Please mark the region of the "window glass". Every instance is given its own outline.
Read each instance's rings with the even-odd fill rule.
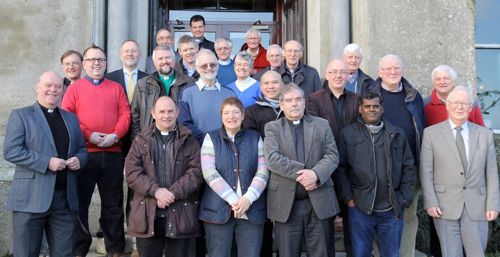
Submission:
[[[500,89],[500,49],[476,49],[476,60],[478,95],[482,103],[482,111],[490,114],[483,114],[487,128],[488,127],[496,129],[500,129],[500,102],[497,102],[494,106],[490,107],[494,101],[500,99],[500,94],[498,93]]]
[[[475,1],[476,5],[476,44],[500,44],[500,35],[499,31],[500,25],[500,18],[499,14],[500,8],[500,1],[496,0],[482,0],[478,1]]]

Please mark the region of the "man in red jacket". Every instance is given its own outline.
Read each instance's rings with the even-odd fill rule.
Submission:
[[[251,71],[250,75],[254,75],[259,71],[269,66],[270,64],[266,57],[267,50],[261,45],[261,35],[259,30],[251,28],[246,32],[245,39],[246,43],[242,45],[241,51],[246,51],[250,53],[254,62],[254,67],[253,71]]]
[[[127,133],[130,122],[130,111],[127,96],[120,84],[103,78],[106,67],[106,55],[100,47],[93,45],[84,51],[83,67],[87,75],[68,88],[62,102],[62,108],[77,115],[88,151],[88,164],[78,178],[79,216],[81,223],[77,228],[75,243],[75,256],[86,256],[92,241],[88,223],[88,210],[94,189],[97,183],[101,200],[101,213],[100,222],[106,245],[106,251],[109,256],[122,256],[125,245],[123,223],[124,225],[123,198],[123,178],[124,158],[121,151],[121,138]]]

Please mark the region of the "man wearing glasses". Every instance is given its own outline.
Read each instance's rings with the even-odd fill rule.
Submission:
[[[205,133],[209,131],[222,127],[220,116],[220,106],[224,99],[231,96],[235,96],[234,92],[227,88],[220,85],[216,78],[218,70],[218,61],[214,53],[206,49],[201,49],[196,58],[196,71],[200,74],[200,78],[194,83],[189,86],[182,92],[178,103],[180,110],[179,121],[190,129],[195,137],[201,144]]]
[[[84,51],[84,59],[83,66],[87,75],[69,87],[62,101],[62,108],[77,115],[88,151],[88,164],[78,178],[79,212],[80,224],[77,228],[75,243],[75,256],[86,256],[92,241],[88,223],[88,210],[94,189],[97,183],[101,200],[101,210],[100,225],[103,232],[106,245],[106,251],[109,256],[122,256],[125,245],[124,233],[123,190],[122,186],[123,178],[124,158],[121,151],[121,139],[127,132],[130,122],[130,111],[126,93],[119,84],[110,80],[104,79],[104,73],[106,69],[106,57],[104,52],[100,47],[93,45]]]
[[[403,65],[400,57],[391,54],[382,57],[379,63],[379,76],[372,85],[362,88],[360,92],[371,91],[377,93],[381,96],[382,104],[384,111],[383,118],[392,124],[402,129],[406,136],[417,167],[419,163],[420,148],[424,123],[424,107],[422,98],[420,94],[403,76]],[[404,225],[401,243],[400,253],[401,257],[413,257],[415,250],[415,243],[418,226],[418,220],[416,213],[418,198],[419,184],[415,182],[415,197],[412,205],[405,210],[404,217]]]

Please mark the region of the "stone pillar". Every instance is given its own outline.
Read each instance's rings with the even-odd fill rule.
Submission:
[[[342,57],[342,51],[344,46],[349,43],[349,15],[349,0],[327,0],[325,1],[307,1],[307,63],[317,69],[320,74],[320,78],[324,76],[324,72],[329,61],[334,58],[338,58]]]
[[[130,35],[131,12],[130,7],[131,1],[115,0],[108,0],[108,16],[107,29],[108,27],[107,36],[107,71],[113,71],[122,67],[122,65],[119,56],[119,52],[121,44],[124,40],[128,39]]]
[[[148,37],[149,31],[148,27],[149,19],[149,1],[130,1],[131,15],[130,26],[130,38],[135,40],[138,42],[142,55],[139,61],[139,69],[145,71],[145,61],[148,54]]]
[[[106,17],[105,0],[94,0],[92,3],[92,42],[97,45],[101,47],[104,47],[105,41],[105,23]]]

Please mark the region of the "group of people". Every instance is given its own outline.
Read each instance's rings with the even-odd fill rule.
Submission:
[[[359,68],[364,57],[358,44],[346,45],[342,59],[334,59],[327,66],[323,84],[316,69],[304,63],[302,43],[294,40],[263,48],[259,30],[249,29],[240,53],[231,59],[232,42],[222,37],[212,42],[204,37],[205,19],[196,14],[190,21],[193,36],[181,36],[174,51],[171,31],[163,28],[156,33],[157,46],[146,60],[146,73],[137,69],[141,53],[135,40],[124,41],[119,52],[123,69],[106,73],[106,53],[94,44],[82,53],[69,50],[61,57],[64,80],[54,71],[43,72],[36,84],[36,101],[33,105],[12,111],[8,122],[4,146],[4,158],[16,166],[6,208],[13,211],[14,256],[38,256],[45,232],[51,256],[86,256],[92,241],[88,220],[89,205],[96,185],[101,199],[100,223],[108,256],[123,256],[125,244],[124,221],[126,216],[129,236],[135,237],[139,256],[206,256],[222,257],[236,256],[273,256],[273,240],[279,256],[298,257],[304,251],[310,256],[335,256],[333,220],[339,214],[343,219],[346,256],[414,256],[418,220],[416,214],[419,191],[423,192],[424,206],[438,235],[430,243],[435,246],[434,256],[484,256],[488,232],[488,222],[496,219],[500,210],[498,174],[492,133],[484,127],[481,113],[469,88],[453,85],[458,75],[450,66],[440,64],[431,74],[434,90],[425,100],[403,75],[403,63],[399,56],[387,55],[379,61],[379,76],[375,81]],[[129,186],[126,212],[123,208],[123,179]],[[81,79],[82,67],[86,75]]]

